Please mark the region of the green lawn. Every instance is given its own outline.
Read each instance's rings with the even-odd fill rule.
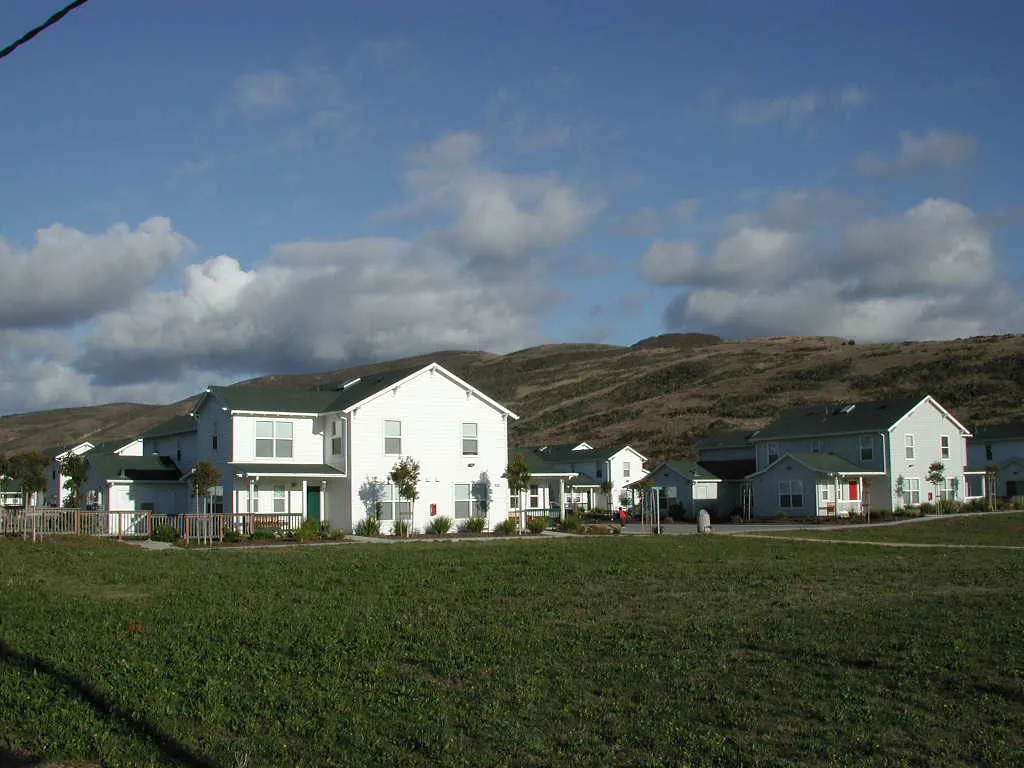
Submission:
[[[6,750],[106,765],[326,766],[395,765],[487,766],[870,765],[1024,765],[1024,557],[1015,551],[833,547],[775,540],[688,536],[591,538],[445,544],[358,545],[250,551],[147,551],[94,541],[0,542],[0,765]]]
[[[974,516],[922,519],[897,525],[876,527],[852,526],[813,530],[785,531],[766,531],[766,535],[868,541],[900,542],[922,544],[966,544],[996,546],[1024,546],[1024,512],[992,515],[982,514]]]

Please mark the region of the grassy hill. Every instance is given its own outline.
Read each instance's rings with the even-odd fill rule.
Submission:
[[[969,425],[1024,418],[1024,335],[989,336],[938,342],[855,344],[835,337],[789,337],[731,340],[700,334],[670,334],[646,339],[628,347],[592,344],[550,344],[502,355],[480,352],[448,351],[317,374],[275,375],[244,382],[252,385],[287,388],[329,386],[368,372],[439,362],[515,411],[522,418],[511,427],[515,445],[586,439],[594,444],[629,443],[653,459],[692,454],[693,444],[708,431],[723,428],[755,428],[768,422],[781,408],[809,403],[870,399],[930,393]],[[131,436],[175,414],[185,413],[196,403],[194,398],[166,406],[120,404],[39,412],[0,418],[0,451],[17,451],[57,444]]]

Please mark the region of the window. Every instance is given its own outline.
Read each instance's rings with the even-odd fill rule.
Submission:
[[[478,455],[478,431],[476,423],[462,423],[462,454],[467,455],[474,456]]]
[[[181,441],[177,439],[176,444],[176,459],[179,463],[181,460],[182,454]]]
[[[520,509],[520,494],[514,491],[510,491],[510,509]]]
[[[993,458],[993,450],[991,444],[985,444],[985,450],[986,460],[990,462]]]
[[[487,509],[487,488],[485,483],[455,484],[455,490],[454,515],[456,519],[467,519],[471,517],[482,517],[486,515]]]
[[[600,480],[603,476],[603,464],[599,463],[596,466],[596,478]]]
[[[540,502],[539,487],[536,485],[530,485],[529,490],[529,508],[536,509],[540,507]]]
[[[820,497],[822,501],[826,502],[830,501],[831,492],[831,488],[827,485],[821,485],[820,488]]]
[[[255,424],[255,457],[260,458],[293,458],[293,423],[285,421],[269,421],[258,420]]]
[[[874,446],[873,437],[869,435],[863,435],[859,437],[860,455],[861,462],[873,461],[873,452]]]
[[[903,489],[903,502],[904,506],[915,506],[920,505],[921,499],[920,478],[905,478]]]
[[[286,489],[285,485],[275,485],[273,489],[273,512],[279,514],[285,513],[287,504]]]
[[[914,434],[905,434],[905,458],[910,459],[915,459],[915,449]]]
[[[801,480],[784,480],[779,482],[779,507],[785,509],[794,509],[803,507],[803,489]]]
[[[219,432],[218,423],[214,421],[213,426],[213,430],[211,440],[211,447],[213,451],[217,451],[219,443]]]
[[[771,464],[778,460],[779,456],[779,444],[776,442],[769,442],[766,447],[767,457],[767,463]]]
[[[631,469],[630,462],[624,460],[622,467],[622,473],[624,478],[631,478]]]
[[[810,441],[810,449],[812,453],[821,453],[821,443],[820,439],[815,439]]]
[[[209,514],[223,514],[224,510],[223,495],[224,495],[223,486],[213,486],[209,492]]]
[[[950,459],[950,440],[949,436],[944,435],[940,437],[940,457],[943,459]]]
[[[380,497],[378,501],[380,512],[380,520],[385,521],[394,521],[397,513],[399,520],[411,520],[411,502],[400,498],[396,486],[389,484],[385,484],[380,487]]]
[[[384,420],[384,453],[392,455],[400,455],[402,451],[402,434],[401,421],[393,420]]]

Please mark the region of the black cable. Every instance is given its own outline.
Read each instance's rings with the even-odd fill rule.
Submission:
[[[16,49],[33,38],[44,30],[60,21],[65,16],[73,10],[85,4],[89,0],[75,0],[59,11],[53,14],[46,22],[32,29],[20,38],[4,48],[0,52],[0,59],[6,57]]]

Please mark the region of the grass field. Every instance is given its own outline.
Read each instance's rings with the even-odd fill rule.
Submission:
[[[1024,513],[966,516],[946,518],[920,519],[896,525],[875,527],[854,526],[821,530],[780,531],[766,531],[765,535],[844,540],[922,544],[957,544],[991,546],[1024,546]]]
[[[0,542],[0,764],[13,753],[107,765],[279,766],[379,765],[506,766],[850,765],[967,766],[1024,764],[1024,564],[1020,551],[838,547],[777,540],[687,536],[590,538],[391,546],[350,544],[271,551],[146,551],[94,541]]]

